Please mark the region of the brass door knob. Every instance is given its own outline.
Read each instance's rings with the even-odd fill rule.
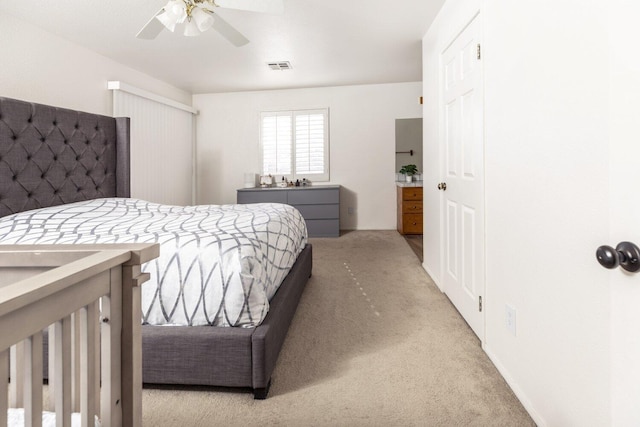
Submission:
[[[437,187],[439,190],[446,191],[447,186],[446,183],[439,183]]]

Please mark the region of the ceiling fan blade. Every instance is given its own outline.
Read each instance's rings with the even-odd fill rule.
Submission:
[[[214,14],[214,21],[212,27],[214,29],[230,42],[237,47],[245,45],[249,43],[248,39],[233,27],[219,16],[219,14]]]
[[[148,40],[155,39],[159,34],[165,27],[156,17],[158,15],[164,11],[164,7],[154,15],[137,34],[136,38],[140,39],[144,39]]]
[[[233,9],[274,14],[283,14],[284,10],[284,5],[283,0],[215,0],[216,5],[222,8]]]

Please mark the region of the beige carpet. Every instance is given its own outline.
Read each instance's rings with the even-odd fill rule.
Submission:
[[[405,240],[396,231],[358,231],[347,233],[338,239],[310,239],[314,246],[314,264],[313,275],[303,295],[276,368],[269,397],[263,401],[254,401],[251,393],[205,389],[144,389],[144,426],[261,426],[266,425],[299,426],[523,426],[535,425],[481,349],[478,340],[447,299],[431,281]]]

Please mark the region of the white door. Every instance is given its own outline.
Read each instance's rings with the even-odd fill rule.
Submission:
[[[481,64],[479,48],[480,38],[480,16],[476,16],[464,29],[441,55],[441,73],[443,88],[442,106],[444,134],[442,140],[442,174],[443,178],[441,204],[443,222],[441,227],[443,262],[443,285],[444,291],[481,341],[484,335],[484,316],[480,307],[484,289],[484,229],[483,100]]]
[[[610,151],[609,164],[610,171],[609,184],[610,233],[609,240],[601,243],[615,247],[621,241],[630,241],[640,246],[640,198],[637,193],[640,176],[640,131],[638,124],[640,113],[640,57],[632,53],[637,47],[637,41],[640,35],[636,22],[640,9],[640,3],[619,1],[613,2],[609,11],[610,49],[610,92],[609,115],[610,136],[609,147]],[[619,267],[611,271],[610,283],[605,284],[611,291],[611,329],[612,417],[611,425],[623,426],[640,425],[640,407],[638,403],[640,392],[640,273],[628,273]]]

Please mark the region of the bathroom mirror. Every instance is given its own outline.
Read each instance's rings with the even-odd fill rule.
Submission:
[[[396,163],[395,173],[397,174],[403,165],[414,164],[418,167],[419,175],[423,173],[422,145],[423,145],[423,118],[409,118],[407,119],[396,119],[395,124],[395,131]]]

